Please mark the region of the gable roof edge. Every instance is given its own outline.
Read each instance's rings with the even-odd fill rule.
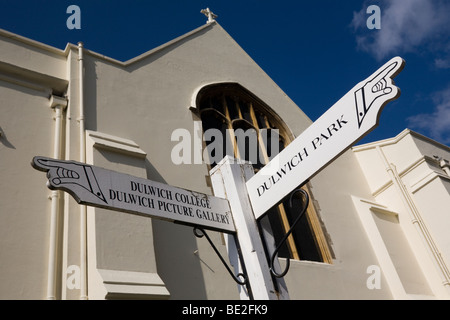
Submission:
[[[148,57],[175,44],[191,36],[204,30],[210,27],[217,22],[211,22],[213,23],[206,24],[199,27],[178,37],[167,42],[157,47],[143,53],[137,56],[126,61],[122,61],[109,57],[88,49],[84,48],[85,52],[92,56],[102,59],[114,64],[118,65],[122,67],[127,67]],[[76,47],[75,45],[71,44],[69,45]]]
[[[247,58],[251,60],[255,65],[266,77],[270,79],[276,89],[288,100],[293,104],[296,105],[305,118],[309,120],[311,124],[313,122],[309,117],[302,109],[302,108],[295,103],[287,94],[269,75],[241,46],[221,25],[216,22],[214,22],[234,44],[247,56]]]
[[[201,26],[176,38],[165,43],[157,47],[137,56],[124,62],[124,65],[128,66],[145,58],[173,45],[205,29],[209,28],[214,24],[216,24],[215,20],[214,22],[207,24]]]

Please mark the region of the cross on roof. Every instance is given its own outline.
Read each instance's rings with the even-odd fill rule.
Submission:
[[[209,24],[210,23],[214,22],[215,20],[218,16],[211,11],[210,10],[209,8],[205,8],[207,9],[202,9],[201,12],[202,13],[206,16],[208,17],[207,23]]]

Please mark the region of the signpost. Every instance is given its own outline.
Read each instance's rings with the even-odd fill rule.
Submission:
[[[391,80],[403,69],[404,63],[403,58],[395,57],[385,64],[367,79],[359,83],[255,175],[249,164],[236,163],[227,156],[211,172],[211,179],[215,193],[228,199],[211,196],[78,162],[59,160],[37,156],[33,158],[32,165],[35,169],[47,172],[48,181],[47,186],[51,189],[59,189],[70,193],[78,203],[103,208],[156,218],[197,227],[228,233],[227,244],[229,259],[240,275],[246,268],[248,281],[253,299],[289,299],[288,292],[283,279],[274,279],[271,275],[265,250],[258,230],[257,219],[279,202],[300,185],[304,183],[377,125],[380,112],[386,103],[397,98],[400,92]],[[271,231],[261,227],[265,234],[267,250],[272,251],[275,246]],[[241,298],[249,298],[249,292],[239,286]],[[278,261],[274,260],[275,266],[279,269]]]
[[[51,189],[59,189],[70,193],[78,203],[103,208],[161,219],[194,226],[200,226],[206,229],[216,230],[224,232],[236,232],[227,200],[149,180],[73,161],[65,161],[42,157],[33,157],[32,166],[38,170],[47,172],[48,181],[47,186]]]
[[[400,93],[399,89],[394,85],[392,79],[403,69],[404,63],[403,59],[398,56],[389,61],[368,78],[358,84],[346,94],[326,112],[246,183],[248,192],[256,219],[260,218],[266,211],[278,203],[295,188],[304,183],[329,163],[349,148],[377,125],[380,112],[386,103],[397,98]]]

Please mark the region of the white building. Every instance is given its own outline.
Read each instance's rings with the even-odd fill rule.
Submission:
[[[0,178],[0,299],[103,299],[126,298],[166,299],[239,299],[237,284],[233,281],[207,241],[194,236],[192,228],[154,219],[79,205],[65,192],[48,190],[44,173],[33,170],[29,162],[37,155],[68,160],[75,160],[212,195],[209,171],[214,164],[175,164],[171,159],[176,142],[171,137],[175,130],[184,128],[197,138],[208,129],[232,130],[254,128],[261,130],[279,129],[281,146],[286,145],[312,123],[301,110],[239,46],[216,21],[212,21],[184,35],[126,62],[115,60],[77,45],[68,44],[63,51],[0,29]],[[450,148],[409,130],[405,130],[394,138],[356,147],[347,151],[310,180],[306,187],[312,199],[307,214],[280,253],[281,266],[287,256],[291,257],[291,267],[284,279],[291,299],[450,299],[450,236]],[[293,219],[287,207],[282,205],[269,212],[264,223],[270,224],[278,241]],[[223,257],[227,256],[223,233],[208,232]],[[193,154],[203,147],[192,142]],[[239,156],[239,145],[231,152]]]

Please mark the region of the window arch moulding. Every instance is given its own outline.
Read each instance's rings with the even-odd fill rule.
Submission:
[[[266,112],[282,126],[283,131],[287,134],[287,138],[292,141],[295,137],[292,131],[284,122],[278,114],[262,100],[245,87],[237,82],[233,82],[226,81],[222,82],[212,82],[198,87],[194,92],[192,96],[189,109],[195,114],[199,116],[200,112],[199,101],[201,98],[203,93],[213,89],[217,90],[221,90],[225,88],[230,91],[235,91],[243,93],[253,100],[257,102],[264,110]]]

